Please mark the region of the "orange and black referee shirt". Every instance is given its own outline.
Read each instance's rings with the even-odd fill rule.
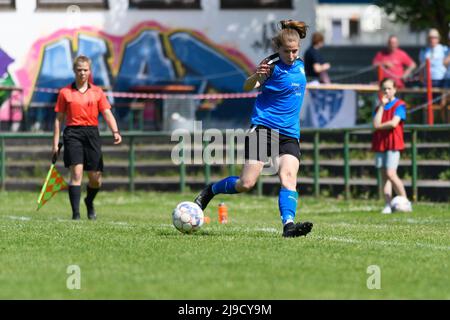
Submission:
[[[111,109],[111,107],[102,89],[92,84],[88,84],[88,89],[83,93],[79,92],[76,87],[75,83],[74,83],[65,87],[60,90],[55,108],[55,112],[61,112],[66,114],[66,126],[98,126],[98,118],[99,112],[103,112],[104,110]]]

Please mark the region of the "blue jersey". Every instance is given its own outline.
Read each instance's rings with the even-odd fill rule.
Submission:
[[[403,104],[399,105],[395,111],[394,116],[398,116],[402,121],[406,121],[406,106]],[[384,110],[388,110],[397,102],[398,98],[394,98],[393,100],[384,106]]]
[[[394,113],[394,116],[398,116],[402,121],[406,121],[406,106],[403,104],[402,104],[398,106]],[[398,100],[398,98],[394,98],[393,100],[387,103],[384,107],[384,111],[391,109]],[[373,119],[376,115],[376,109],[373,113]]]
[[[263,125],[272,129],[278,130],[281,134],[298,139],[300,136],[300,129],[299,116],[306,86],[306,80],[303,60],[297,60],[291,65],[286,65],[280,60],[275,65],[271,76],[266,80],[262,86],[262,91],[256,99],[251,119],[252,124],[257,125]]]

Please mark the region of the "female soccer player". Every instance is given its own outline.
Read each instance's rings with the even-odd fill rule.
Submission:
[[[252,189],[262,171],[268,156],[276,159],[281,186],[279,193],[279,207],[283,228],[283,237],[296,237],[308,234],[314,225],[310,222],[294,223],[298,198],[296,188],[300,157],[299,139],[300,135],[299,116],[306,85],[306,80],[303,61],[298,58],[300,43],[300,39],[305,38],[307,26],[303,22],[288,20],[280,21],[281,30],[273,39],[273,44],[280,58],[276,63],[266,58],[257,67],[257,71],[244,82],[244,90],[248,91],[261,87],[261,92],[256,99],[251,119],[252,127],[246,137],[245,150],[245,163],[240,177],[230,176],[205,188],[194,201],[204,210],[215,194],[230,194],[246,192]],[[266,155],[261,152],[263,148],[258,148],[262,141],[270,152]],[[273,143],[279,147],[274,150],[270,149]]]
[[[120,144],[122,140],[116,121],[111,111],[111,107],[102,89],[90,83],[89,78],[91,71],[91,62],[89,58],[81,55],[76,58],[73,65],[75,76],[75,82],[60,90],[55,108],[56,115],[52,151],[53,155],[57,154],[61,130],[61,126],[66,119],[66,127],[63,134],[64,150],[64,165],[70,169],[69,197],[72,209],[72,219],[80,220],[79,206],[81,194],[81,185],[84,169],[88,172],[89,182],[87,188],[87,195],[84,201],[87,208],[88,217],[91,221],[96,219],[93,201],[101,186],[101,179],[103,168],[103,159],[101,149],[101,142],[98,127],[98,116],[100,111],[113,134],[114,144]]]
[[[382,168],[382,182],[385,199],[385,206],[381,213],[388,214],[393,212],[390,205],[392,198],[392,189],[393,187],[397,195],[407,198],[404,186],[397,174],[397,169],[400,158],[400,153],[404,148],[404,140],[403,125],[406,118],[406,110],[405,103],[401,100],[395,97],[396,91],[396,86],[394,80],[389,78],[384,78],[380,84],[383,95],[382,98],[382,104],[378,107],[373,120],[373,125],[375,129],[372,140],[372,149],[375,153],[376,168]]]

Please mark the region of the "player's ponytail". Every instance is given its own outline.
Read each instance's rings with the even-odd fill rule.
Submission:
[[[306,34],[308,27],[305,23],[301,21],[289,20],[283,20],[279,22],[281,30],[282,29],[292,29],[296,31],[299,35],[300,39],[304,39],[306,36]]]
[[[308,26],[304,22],[292,20],[283,20],[279,22],[280,31],[277,36],[272,39],[275,48],[279,48],[285,43],[293,41],[298,41],[300,44],[300,39],[305,39]]]

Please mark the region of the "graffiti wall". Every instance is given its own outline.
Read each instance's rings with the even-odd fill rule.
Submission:
[[[169,10],[131,10],[126,7],[127,1],[111,1],[109,10],[82,12],[47,12],[33,8],[34,1],[16,1],[16,10],[0,12],[0,19],[14,26],[21,18],[28,19],[26,34],[22,26],[0,35],[0,47],[10,59],[4,63],[3,81],[21,88],[21,100],[30,121],[46,122],[51,125],[53,118],[52,106],[56,99],[55,89],[65,86],[73,81],[72,61],[75,56],[83,53],[92,59],[93,82],[111,92],[133,92],[136,87],[172,84],[191,85],[193,93],[206,93],[211,92],[228,93],[241,92],[243,82],[259,61],[271,52],[270,39],[276,31],[276,21],[288,18],[304,20],[311,26],[314,15],[314,1],[295,1],[295,10],[264,10],[224,11],[219,9],[218,1],[203,1],[201,10]],[[251,99],[219,100],[207,117],[217,126],[245,126],[253,103]],[[122,119],[129,117],[129,110],[126,106],[130,99],[111,97],[115,113]],[[199,112],[198,117],[207,116]],[[4,92],[4,101],[8,97]]]

